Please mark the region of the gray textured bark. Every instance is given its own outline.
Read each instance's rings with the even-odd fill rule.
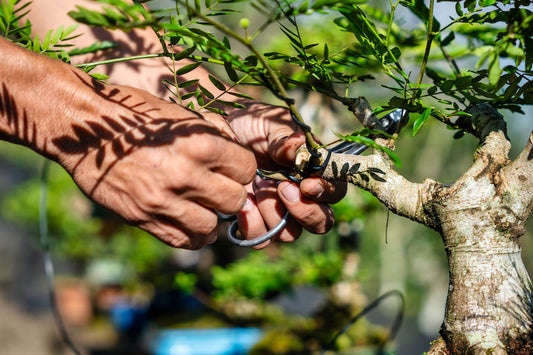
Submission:
[[[372,193],[391,211],[432,228],[441,234],[448,258],[450,276],[446,309],[441,331],[441,338],[435,342],[430,350],[430,354],[533,354],[533,286],[522,261],[519,239],[525,232],[525,224],[533,208],[533,131],[525,148],[518,158],[512,162],[507,158],[511,146],[506,136],[505,123],[500,115],[487,105],[481,105],[471,109],[472,121],[482,144],[477,151],[473,164],[454,184],[446,186],[428,178],[421,183],[412,183],[393,170],[393,165],[385,155],[377,153],[366,156],[332,155],[327,167],[319,174],[324,178],[334,180],[346,180]],[[303,150],[297,156],[297,167],[304,171],[309,158],[307,151]],[[380,142],[391,145],[390,141]]]

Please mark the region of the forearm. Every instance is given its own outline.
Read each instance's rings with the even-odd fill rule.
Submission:
[[[67,64],[31,52],[0,37],[0,82],[0,139],[26,146],[47,157],[58,162],[72,174],[81,159],[95,151],[107,151],[109,146],[125,150],[130,149],[139,137],[147,135],[140,130],[153,131],[164,116],[165,122],[173,122],[170,117],[180,120],[201,117],[180,105],[170,105],[146,92],[130,87],[104,84],[93,79],[85,73]],[[112,154],[105,154],[106,160],[96,164],[103,168],[111,160]]]
[[[0,37],[0,62],[4,64],[0,65],[1,96],[2,108],[0,118],[0,130],[2,139],[27,146],[39,153],[55,160],[59,159],[59,151],[51,141],[56,137],[67,130],[76,121],[82,121],[84,117],[92,113],[93,105],[88,105],[89,100],[94,101],[94,93],[89,86],[81,84],[80,78],[86,75],[68,65],[31,52],[20,47]]]

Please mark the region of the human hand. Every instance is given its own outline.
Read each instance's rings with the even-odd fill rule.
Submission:
[[[278,185],[276,181],[263,179],[256,177],[253,183],[248,188],[248,198],[242,210],[237,214],[239,229],[246,239],[252,239],[262,235],[280,222],[287,210],[291,215],[285,228],[275,238],[285,242],[292,242],[299,237],[303,229],[318,234],[326,233],[332,226],[334,222],[334,214],[329,204],[337,202],[346,194],[346,182],[333,183],[317,178],[310,178],[302,180],[299,184],[287,181],[283,181]],[[293,122],[287,109],[279,107],[256,103],[246,109],[231,111],[228,121],[242,144],[251,148],[255,154],[259,168],[270,169],[282,169],[293,166],[296,155],[296,150],[305,143],[305,135],[298,131],[298,125]],[[268,246],[270,240],[254,248],[260,249]]]
[[[231,130],[224,120],[211,117],[207,120],[199,114],[180,106],[157,98],[143,91],[121,86],[106,86],[88,82],[84,85],[93,86],[97,95],[87,107],[88,115],[77,123],[65,127],[63,135],[51,140],[57,151],[57,159],[67,170],[81,189],[94,201],[117,213],[130,223],[147,231],[171,246],[189,249],[197,249],[215,241],[217,220],[214,210],[232,215],[241,209],[247,198],[245,187],[254,177],[256,170],[255,158],[251,151],[236,143]]]

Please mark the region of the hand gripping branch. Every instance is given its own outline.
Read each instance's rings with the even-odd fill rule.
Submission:
[[[226,215],[218,214],[222,219],[229,220],[234,220],[228,228],[227,234],[231,243],[241,247],[251,247],[259,245],[269,240],[280,232],[285,226],[290,216],[289,212],[287,211],[279,224],[263,235],[254,239],[244,240],[237,237],[238,225],[235,215]],[[328,156],[323,164],[317,168],[321,169],[327,164],[331,153],[358,155],[364,152],[368,147],[366,144],[350,142],[345,141],[338,144],[328,150]],[[398,109],[383,117],[379,120],[384,129],[385,133],[390,134],[394,134],[398,127],[400,120],[404,114],[403,109]],[[258,175],[264,179],[290,180],[295,181],[299,181],[302,179],[284,171],[270,172],[267,175],[264,171],[258,170]]]

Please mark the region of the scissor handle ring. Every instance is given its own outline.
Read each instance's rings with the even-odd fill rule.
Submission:
[[[234,244],[240,247],[251,247],[259,245],[269,240],[280,232],[285,226],[289,217],[289,212],[287,211],[281,221],[273,228],[261,236],[250,240],[246,240],[240,239],[236,237],[236,233],[238,229],[238,223],[236,219],[228,228],[228,239]]]

